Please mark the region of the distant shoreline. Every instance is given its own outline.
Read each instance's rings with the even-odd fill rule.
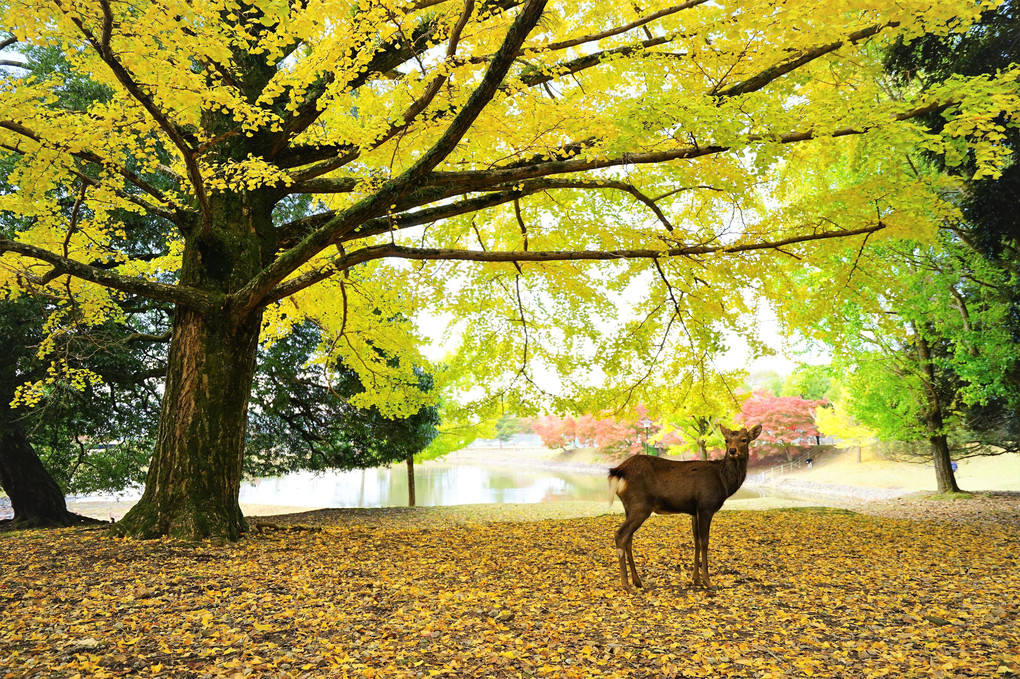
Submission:
[[[725,506],[730,509],[764,509],[812,504],[866,511],[869,505],[910,502],[934,492],[934,474],[929,465],[897,462],[874,458],[857,463],[856,454],[841,453],[817,462],[813,469],[801,468],[759,482],[751,475],[743,487],[765,494],[761,500],[732,500]],[[557,451],[541,447],[475,447],[453,452],[435,461],[437,465],[479,464],[597,476],[603,475],[619,461],[589,449]],[[1017,481],[1006,473],[1014,462],[1000,457],[979,461],[963,460],[957,475],[961,487],[969,491],[1000,493],[1018,493]],[[67,502],[69,511],[105,520],[119,519],[137,502],[137,497],[91,499],[69,495]],[[246,516],[289,514],[323,508],[319,506],[269,505],[241,504]],[[8,498],[0,497],[0,519],[13,516]],[[985,470],[986,466],[996,472],[991,478]],[[987,488],[997,483],[1000,488]]]

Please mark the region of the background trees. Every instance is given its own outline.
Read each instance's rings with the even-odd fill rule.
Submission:
[[[63,79],[4,75],[0,151],[16,163],[17,192],[0,196],[0,209],[25,219],[15,237],[0,239],[2,284],[9,288],[63,286],[91,302],[92,316],[113,315],[124,293],[165,302],[175,307],[162,418],[144,495],[119,528],[133,535],[236,536],[246,527],[236,502],[259,336],[279,336],[310,318],[325,330],[323,344],[370,388],[353,399],[386,415],[410,413],[435,401],[419,388],[394,399],[394,385],[412,385],[421,359],[417,311],[453,314],[464,336],[450,374],[485,391],[469,397],[480,409],[517,401],[634,406],[753,324],[755,294],[785,300],[784,271],[808,259],[827,269],[826,288],[855,271],[852,256],[872,235],[923,236],[945,202],[937,184],[889,169],[890,159],[921,144],[936,150],[975,146],[980,172],[994,174],[1001,163],[999,114],[1016,109],[1015,74],[948,80],[917,95],[891,96],[875,81],[877,45],[895,38],[964,30],[970,3],[843,3],[828,13],[813,3],[778,3],[742,14],[702,1],[602,7],[590,3],[397,1],[296,5],[257,0],[227,7],[164,0],[129,4],[6,1],[0,31],[24,44],[65,46],[73,69],[115,94],[82,110],[55,105]],[[789,180],[789,167],[826,169],[845,156],[866,159],[841,189]],[[947,119],[940,130],[919,128],[913,119],[936,111]],[[315,212],[296,216],[287,206],[308,196]],[[635,304],[615,313],[617,298],[637,289]],[[141,214],[154,231],[136,232],[127,216]]]
[[[1013,159],[991,174],[979,169],[979,155],[961,145],[946,145],[904,155],[903,170],[942,187],[953,209],[929,215],[940,231],[931,237],[881,244],[853,258],[858,276],[847,279],[844,291],[833,305],[802,304],[793,314],[813,313],[818,316],[810,333],[828,343],[835,353],[837,369],[844,377],[845,410],[883,439],[927,443],[941,493],[958,490],[951,466],[951,458],[1016,450],[1020,355],[1017,351],[1017,224],[1015,210],[1004,209],[1003,197],[1018,195],[1020,177]],[[1016,3],[1006,2],[986,12],[970,31],[951,36],[924,36],[912,41],[898,41],[887,55],[885,66],[891,76],[890,89],[931,91],[962,76],[990,76],[1018,61]],[[1019,141],[1015,113],[999,116],[998,153],[1013,154]],[[935,115],[922,118],[929,130],[944,130],[945,117]],[[846,181],[847,170],[829,175],[835,181]],[[798,280],[799,285],[812,285],[810,276]]]
[[[319,344],[321,330],[307,322],[272,344],[262,353],[253,391],[245,465],[246,472],[253,476],[273,475],[293,470],[352,469],[368,468],[399,462],[407,462],[411,505],[415,504],[413,459],[425,450],[437,436],[440,418],[438,405],[426,406],[406,416],[387,417],[377,407],[359,408],[354,401],[367,390],[361,376],[344,365],[327,362],[316,365],[315,351]],[[428,393],[435,389],[432,375],[419,368],[414,371],[415,382],[408,387]]]
[[[68,492],[119,490],[142,479],[141,470],[148,460],[159,402],[152,383],[160,369],[144,349],[152,340],[114,322],[77,332],[70,323],[58,336],[50,335],[52,353],[58,355],[65,372],[58,373],[37,353],[46,336],[43,320],[54,316],[54,305],[43,300],[22,298],[0,301],[0,405],[0,487],[11,498],[15,527],[67,526],[85,520],[67,511],[64,496]],[[13,407],[26,398],[35,404],[35,408]],[[91,376],[103,379],[100,385],[93,382]]]

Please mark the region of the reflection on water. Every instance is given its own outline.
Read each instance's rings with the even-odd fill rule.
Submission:
[[[416,504],[423,506],[502,503],[534,503],[572,500],[607,501],[607,481],[604,473],[586,473],[544,469],[518,469],[503,466],[455,465],[432,462],[415,466]],[[240,499],[241,503],[336,508],[406,506],[408,497],[406,465],[400,464],[389,467],[341,472],[296,472],[283,476],[259,479],[241,484]],[[741,489],[732,499],[758,497],[757,493]]]

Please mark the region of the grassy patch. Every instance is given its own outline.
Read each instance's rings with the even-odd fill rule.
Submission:
[[[935,494],[925,495],[924,499],[928,500],[943,501],[966,500],[975,499],[975,494],[963,491],[959,491],[957,492],[952,492],[940,494]]]

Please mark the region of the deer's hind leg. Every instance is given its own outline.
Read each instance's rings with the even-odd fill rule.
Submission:
[[[632,550],[632,538],[634,533],[651,514],[651,510],[635,510],[625,505],[626,519],[616,532],[615,540],[622,588],[627,591],[631,591],[627,576],[627,568],[628,562],[635,587],[641,588],[642,584],[637,572]]]
[[[701,585],[701,574],[700,570],[701,556],[701,544],[698,517],[697,513],[691,515],[692,533],[694,548],[694,559],[692,573],[693,583],[695,587]]]
[[[643,587],[642,583],[636,570],[636,567],[632,549],[632,539],[629,539],[626,544],[625,549],[634,586],[639,588]]]

